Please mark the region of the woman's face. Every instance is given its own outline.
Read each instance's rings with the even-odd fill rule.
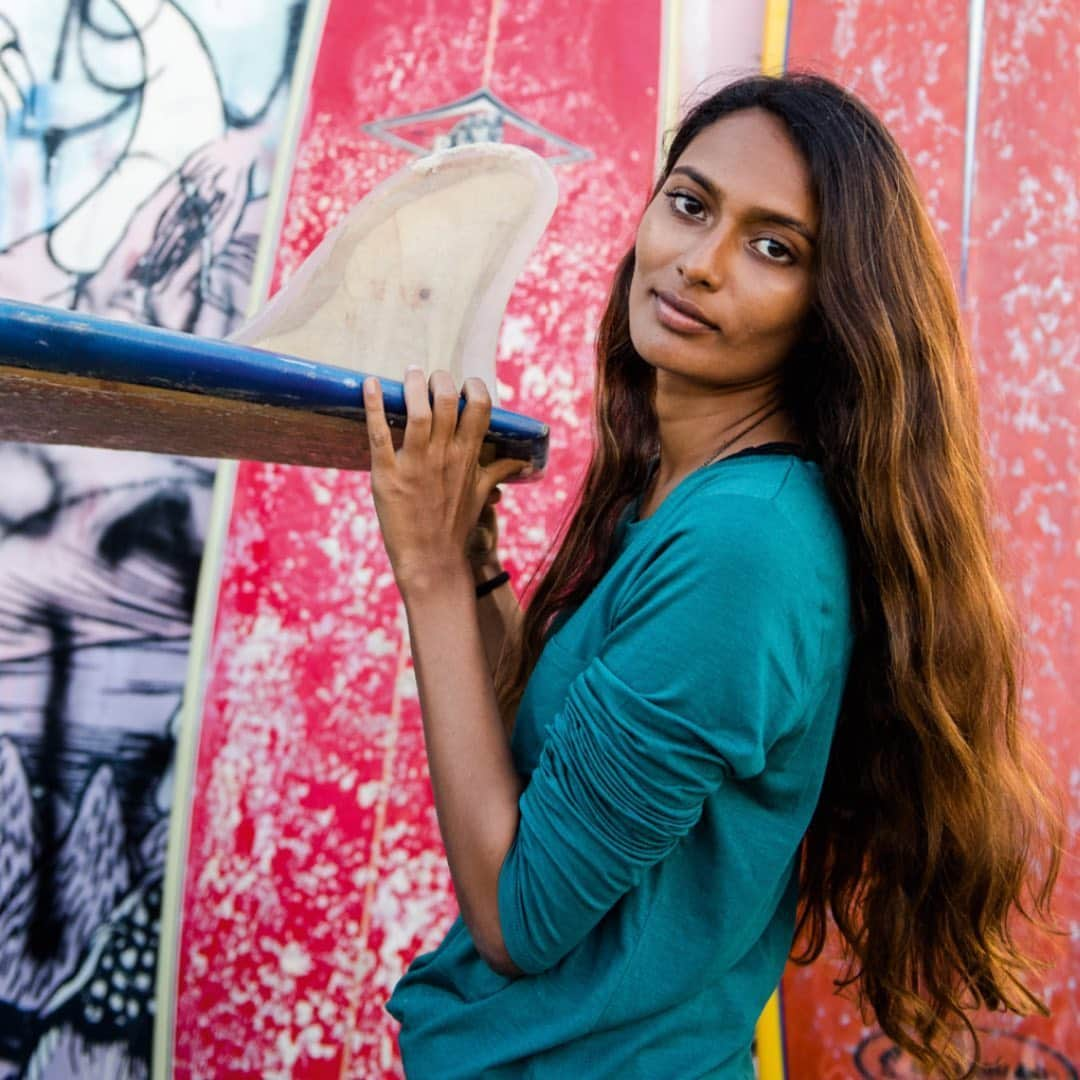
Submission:
[[[630,335],[636,351],[652,366],[671,375],[717,387],[751,386],[773,378],[800,335],[813,295],[812,255],[818,220],[808,167],[778,118],[758,108],[731,113],[695,136],[645,212],[638,229],[629,302]]]

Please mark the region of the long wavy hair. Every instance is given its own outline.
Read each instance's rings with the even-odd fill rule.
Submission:
[[[760,108],[779,118],[808,163],[821,222],[815,260],[816,297],[800,342],[784,362],[781,392],[810,456],[819,463],[849,544],[856,644],[820,801],[800,851],[800,899],[794,960],[808,964],[822,952],[831,917],[844,944],[847,966],[836,986],[854,988],[891,1038],[933,1072],[969,1076],[976,1066],[959,1036],[968,1033],[977,1061],[978,1037],[968,1013],[977,1008],[1047,1012],[1027,982],[1040,966],[1016,937],[1017,920],[1050,929],[1050,900],[1060,861],[1061,813],[1044,763],[1019,719],[1019,630],[995,567],[975,384],[951,277],[905,156],[879,120],[858,99],[819,75],[790,75],[741,79],[695,106],[675,132],[653,198],[696,134],[737,109]],[[504,653],[496,679],[502,714],[512,716],[557,615],[580,604],[608,568],[617,520],[629,501],[643,490],[659,444],[652,368],[636,353],[629,335],[628,295],[635,262],[632,248],[620,261],[598,335],[594,449],[576,506],[528,605],[517,640]]]

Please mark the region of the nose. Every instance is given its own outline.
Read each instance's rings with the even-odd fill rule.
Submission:
[[[678,271],[687,284],[699,284],[711,290],[719,289],[727,279],[733,244],[733,230],[720,222],[700,235],[685,248],[677,262]]]

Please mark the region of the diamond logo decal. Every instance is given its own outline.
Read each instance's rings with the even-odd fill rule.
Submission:
[[[471,143],[502,142],[524,146],[543,157],[552,165],[588,160],[593,156],[591,151],[541,127],[510,108],[488,89],[484,88],[445,105],[399,117],[363,124],[363,130],[388,143],[420,155]]]

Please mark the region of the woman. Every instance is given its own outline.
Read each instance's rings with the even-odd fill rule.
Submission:
[[[696,107],[681,124],[631,250],[619,266],[598,341],[597,441],[578,509],[523,618],[493,551],[495,486],[521,465],[476,463],[491,404],[481,383],[467,380],[460,422],[457,391],[446,373],[405,375],[408,420],[403,448],[395,455],[375,379],[365,385],[376,510],[408,615],[436,808],[462,915],[437,950],[416,959],[389,1002],[409,1076],[749,1077],[752,1027],[796,940],[804,962],[820,954],[830,913],[852,960],[848,974],[888,1035],[939,1074],[965,1075],[972,1059],[952,1041],[972,1007],[1043,1008],[1023,980],[1029,963],[1009,932],[1014,912],[1045,919],[1057,867],[1057,833],[1044,779],[1017,717],[1017,636],[992,564],[973,380],[950,278],[903,156],[875,116],[843,90],[816,76],[736,82]]]

